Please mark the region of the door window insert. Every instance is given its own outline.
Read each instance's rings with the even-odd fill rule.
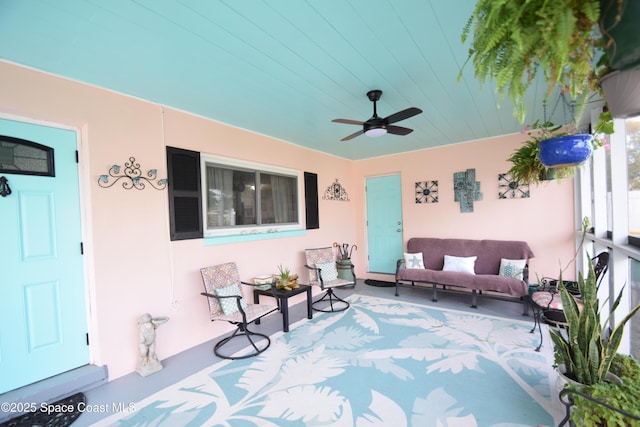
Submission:
[[[24,175],[55,176],[54,163],[54,155],[53,148],[49,147],[33,142],[8,136],[0,135],[0,173],[20,174]]]

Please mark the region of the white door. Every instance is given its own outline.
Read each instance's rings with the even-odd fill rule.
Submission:
[[[72,131],[0,119],[0,364],[0,394],[89,363],[84,277],[81,244],[81,224],[76,153],[76,134]]]

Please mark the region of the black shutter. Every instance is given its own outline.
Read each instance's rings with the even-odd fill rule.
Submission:
[[[318,229],[319,227],[318,193],[317,180],[317,174],[308,172],[304,172],[305,194],[306,229]]]
[[[167,147],[168,190],[170,222],[170,240],[177,240],[202,238],[203,234],[202,217],[202,210],[200,160],[200,153],[171,147]]]

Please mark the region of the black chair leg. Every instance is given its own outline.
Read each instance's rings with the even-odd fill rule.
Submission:
[[[324,296],[312,304],[315,311],[326,312],[338,312],[343,311],[349,308],[350,304],[343,299],[338,297],[333,291],[333,289],[328,289]],[[316,305],[322,303],[326,302],[328,300],[329,305],[329,309],[323,308],[317,308]],[[337,308],[334,307],[334,304],[343,305],[343,307]]]
[[[539,344],[534,351],[539,352],[543,344],[543,336],[541,328],[541,316],[542,310],[538,307],[533,304],[533,309],[534,325],[530,333],[534,333],[537,327],[539,333],[540,339]]]
[[[251,331],[245,325],[238,325],[237,329],[229,336],[216,343],[214,347],[214,354],[219,357],[224,359],[235,360],[244,359],[256,356],[266,350],[270,345],[270,339],[267,335]],[[226,355],[220,352],[220,349],[234,339],[245,336],[255,351],[253,351],[247,354],[237,356],[231,355]],[[261,341],[266,341],[266,344],[259,346],[254,339],[255,338]]]

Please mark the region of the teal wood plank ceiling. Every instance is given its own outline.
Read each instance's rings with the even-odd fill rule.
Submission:
[[[0,0],[0,55],[2,59],[195,114],[312,149],[355,160],[520,132],[523,126],[513,116],[510,102],[497,100],[490,83],[481,88],[470,67],[464,69],[461,81],[456,80],[469,48],[460,42],[461,31],[474,7],[474,0],[226,0]],[[374,107],[365,94],[374,88],[384,92],[377,106],[380,118],[410,107],[419,107],[424,113],[395,124],[415,130],[407,136],[386,135],[376,138],[360,136],[344,143],[340,139],[360,129],[356,126],[330,122],[336,117],[364,121],[370,118]],[[541,81],[528,93],[528,122],[543,118],[542,99],[547,86]],[[549,117],[559,124],[571,120],[565,107],[549,108]]]

